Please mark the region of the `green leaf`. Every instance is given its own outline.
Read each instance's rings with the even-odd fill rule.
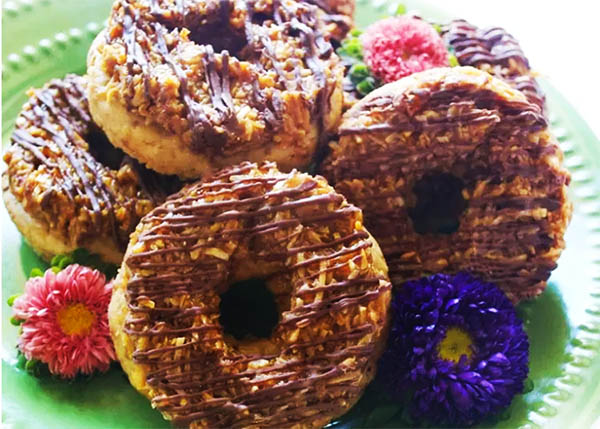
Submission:
[[[534,390],[534,383],[532,379],[528,378],[524,381],[523,394],[526,394]]]
[[[395,15],[402,15],[406,14],[407,10],[406,6],[405,5],[401,3],[402,4],[399,4],[396,10]]]
[[[77,264],[101,271],[108,279],[115,278],[119,267],[110,263],[105,263],[97,254],[90,254],[85,248],[78,248],[69,254],[57,255],[52,258],[51,264],[51,268],[54,273],[57,273],[72,264]],[[33,268],[30,274],[30,277],[42,277],[45,273],[39,268]]]
[[[63,255],[58,254],[53,257],[50,264],[53,267],[58,266],[60,262],[60,260],[65,256]]]
[[[69,255],[64,255],[60,260],[58,264],[59,269],[63,269],[69,265],[75,263],[74,259]]]
[[[572,345],[576,347],[580,347],[583,343],[580,339],[576,338],[574,338],[570,341],[571,345]]]
[[[27,360],[24,354],[19,350],[18,349],[17,356],[17,362],[16,366],[21,369],[24,369],[27,362]]]
[[[44,276],[44,272],[40,268],[36,267],[32,269],[30,273],[29,278],[38,277],[42,277]]]
[[[411,414],[409,407],[405,406],[404,406],[399,420],[401,420],[405,426],[414,426],[416,423]]]
[[[51,261],[51,265],[52,269],[55,273],[58,272],[55,268],[58,268],[59,271],[63,269],[69,265],[75,263],[75,261],[73,257],[69,254],[60,254],[54,256]]]
[[[23,319],[16,318],[15,316],[14,316],[10,318],[10,323],[15,326],[19,326],[26,321]]]
[[[368,77],[369,77],[370,73],[368,68],[366,64],[362,62],[357,62],[350,68],[349,73],[351,81],[355,84],[357,84]]]
[[[352,29],[350,33],[352,37],[358,37],[362,35],[363,33],[363,31],[358,29]]]
[[[363,57],[362,52],[362,44],[358,37],[352,37],[347,39],[342,42],[342,46],[338,49],[337,53],[343,57],[348,57],[356,59],[362,60]]]
[[[17,352],[17,362],[16,367],[27,372],[29,375],[37,377],[52,377],[47,364],[35,359],[28,360],[22,352],[19,349]]]
[[[397,404],[385,404],[374,409],[368,417],[365,423],[365,427],[380,427],[388,422],[397,414],[402,410],[401,406]]]
[[[451,54],[451,55],[448,56],[449,65],[452,67],[455,67],[460,65],[456,56]]]
[[[78,248],[71,253],[72,256],[75,261],[80,264],[84,263],[90,256],[90,254],[86,249],[82,248]]]
[[[7,301],[7,304],[12,307],[14,303],[14,301],[22,294],[14,294],[10,296]]]
[[[437,24],[438,23],[433,23],[432,25],[434,29],[435,29],[438,34],[441,34],[443,30],[441,25]]]
[[[370,77],[368,77],[356,85],[356,88],[359,93],[360,94],[364,96],[373,91],[377,87],[377,83],[374,78]]]
[[[32,359],[25,362],[24,368],[29,374],[36,377],[40,377],[42,373],[42,372],[45,368],[47,371],[47,365],[35,359]]]
[[[510,419],[511,415],[510,411],[508,408],[504,410],[498,415],[498,420],[501,421],[505,421]]]
[[[105,275],[107,279],[112,279],[116,277],[117,276],[119,267],[113,264],[104,264],[104,265],[100,271]]]

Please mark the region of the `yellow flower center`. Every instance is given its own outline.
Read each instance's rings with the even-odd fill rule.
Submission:
[[[75,303],[62,308],[58,311],[57,318],[60,329],[67,335],[84,335],[89,334],[90,330],[96,319],[95,314],[88,309],[84,304],[80,303]]]
[[[438,356],[442,359],[451,361],[455,363],[458,363],[463,355],[470,359],[473,353],[472,347],[473,343],[472,339],[469,334],[460,328],[456,327],[451,327],[446,332],[444,337],[437,346]]]

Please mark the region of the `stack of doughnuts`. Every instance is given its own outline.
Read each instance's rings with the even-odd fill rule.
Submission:
[[[387,336],[392,288],[429,273],[466,271],[499,285],[514,302],[541,293],[562,249],[572,206],[567,200],[568,173],[562,166],[562,154],[548,128],[543,96],[516,41],[498,29],[482,31],[462,21],[451,22],[441,33],[464,67],[430,69],[381,87],[342,115],[344,67],[334,48],[352,27],[353,0],[115,0],[107,25],[89,49],[86,77],[68,75],[28,94],[4,158],[3,197],[11,218],[36,252],[46,259],[82,247],[119,266],[108,317],[117,355],[131,382],[169,421],[184,427],[321,427],[350,409],[372,379]],[[263,335],[231,332],[226,326],[224,303],[228,292],[259,282],[273,299],[274,324]],[[312,163],[324,177],[303,173]]]
[[[108,316],[120,363],[132,382],[169,421],[189,427],[320,427],[348,411],[372,379],[386,339],[392,288],[381,249],[363,226],[362,211],[348,202],[322,179],[295,170],[309,165],[320,144],[336,131],[341,116],[343,67],[332,46],[329,32],[340,40],[351,25],[353,2],[323,2],[212,0],[190,2],[118,0],[113,7],[107,28],[98,36],[90,50],[86,77],[70,75],[29,93],[5,157],[4,198],[12,218],[30,244],[45,259],[83,247],[107,261],[121,264]],[[237,284],[248,288],[248,282],[262,282],[275,301],[275,324],[263,338],[235,336],[225,328],[224,295]],[[203,179],[185,186],[172,174],[184,180]]]
[[[31,92],[30,100],[23,108],[4,161],[9,165],[3,179],[4,199],[12,218],[29,243],[46,260],[82,247],[120,265],[130,234],[143,215],[162,202],[180,183],[170,175],[189,181],[243,161],[273,160],[285,171],[307,167],[326,136],[335,133],[341,116],[343,68],[330,42],[328,22],[336,16],[353,11],[348,2],[319,2],[318,7],[308,2],[280,1],[207,0],[190,2],[115,0],[107,28],[99,34],[89,51],[87,76],[71,76]]]

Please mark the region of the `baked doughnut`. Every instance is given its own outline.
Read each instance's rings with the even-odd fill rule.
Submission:
[[[132,238],[115,284],[109,311],[110,328],[118,357],[133,386],[148,397],[165,418],[182,427],[320,427],[350,409],[374,374],[376,363],[385,342],[391,289],[381,250],[362,225],[362,212],[334,191],[323,178],[297,172],[280,173],[274,163],[243,163],[189,186],[142,219]],[[258,336],[232,336],[225,327],[228,292],[251,287],[249,279],[262,282],[273,297],[276,324]],[[259,309],[237,304],[232,311],[249,314],[241,323],[263,318]]]
[[[339,44],[348,33],[353,26],[354,22],[355,0],[303,0],[304,2],[315,5],[325,12],[325,13],[322,17],[326,24],[327,31],[331,36],[333,40]]]
[[[563,236],[569,221],[572,208],[566,197],[570,176],[561,164],[563,156],[539,108],[503,81],[472,67],[435,68],[414,74],[374,91],[345,114],[340,130],[340,141],[331,144],[331,150],[322,167],[322,171],[336,189],[364,211],[366,225],[380,244],[390,270],[390,277],[395,285],[430,273],[468,271],[485,280],[498,284],[514,302],[541,293],[564,245]]]
[[[29,91],[30,97],[16,120],[16,128],[11,138],[11,144],[3,157],[8,167],[3,174],[3,198],[9,214],[17,227],[36,252],[49,261],[55,254],[65,254],[82,247],[101,256],[105,261],[120,264],[129,236],[142,216],[164,200],[169,192],[177,190],[178,181],[149,171],[110,145],[106,138],[91,120],[85,93],[85,79],[75,75],[69,75],[62,80],[52,80],[44,88]]]
[[[193,178],[242,161],[272,160],[285,170],[309,165],[320,137],[335,130],[341,117],[343,68],[328,39],[322,32],[326,30],[315,6],[288,0],[210,0],[191,2],[160,0],[121,0],[114,3],[107,29],[99,34],[88,54],[89,96],[92,115],[114,144],[149,167],[161,173]]]
[[[446,42],[452,49],[460,65],[465,66],[472,66],[488,72],[493,75],[507,81],[510,85],[524,93],[528,100],[544,110],[545,106],[545,96],[538,84],[533,73],[530,68],[529,62],[517,40],[504,29],[499,27],[492,27],[480,29],[464,20],[454,20],[442,28],[442,34]]]

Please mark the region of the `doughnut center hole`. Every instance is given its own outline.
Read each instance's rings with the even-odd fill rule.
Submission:
[[[154,15],[158,22],[169,32],[174,30],[179,31],[185,28],[189,31],[189,40],[200,46],[211,45],[215,53],[219,54],[224,51],[228,51],[230,55],[241,60],[240,55],[247,44],[247,40],[244,29],[235,29],[230,22],[230,16],[233,12],[233,2],[229,1],[210,2],[181,2],[182,6],[177,6],[177,2],[166,10]]]
[[[236,32],[228,28],[230,24],[226,21],[222,22],[217,21],[210,23],[191,29],[190,39],[198,45],[212,45],[215,53],[220,53],[227,50],[231,56],[241,59],[241,53],[247,42],[244,34]]]
[[[229,334],[237,340],[242,340],[256,338],[269,338],[278,322],[279,318],[279,311],[273,294],[267,287],[263,279],[253,278],[232,284],[228,290],[220,296],[220,322],[224,329],[225,334]]]
[[[425,176],[415,183],[413,190],[416,201],[416,205],[407,209],[415,230],[418,234],[452,234],[458,230],[460,223],[460,217],[468,205],[462,194],[464,187],[463,181],[450,173],[436,173]]]

